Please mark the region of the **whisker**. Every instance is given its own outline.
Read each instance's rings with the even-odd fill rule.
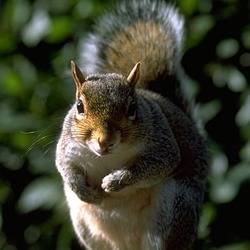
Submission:
[[[38,144],[39,146],[39,143],[50,137],[54,136],[52,135],[47,135],[45,136],[44,136],[35,140],[29,147],[26,151],[24,155],[22,156],[25,157],[31,152],[29,151],[33,150]]]

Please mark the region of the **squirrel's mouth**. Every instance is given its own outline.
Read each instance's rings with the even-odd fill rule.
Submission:
[[[93,143],[89,143],[91,144],[88,144],[89,150],[97,156],[99,157],[104,156],[110,155],[112,152],[112,148],[108,147],[101,147],[97,144]]]
[[[113,139],[112,137],[112,140],[105,140],[93,139],[89,140],[87,143],[88,148],[96,155],[99,156],[105,156],[109,155],[113,153],[120,143],[120,137],[116,137]]]
[[[102,149],[97,152],[94,152],[99,156],[105,156],[110,154],[111,153],[109,149],[107,147],[106,149]]]

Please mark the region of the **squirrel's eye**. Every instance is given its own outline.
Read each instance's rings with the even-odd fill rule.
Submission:
[[[83,114],[84,112],[84,106],[82,100],[78,100],[77,103],[77,109],[79,114]]]
[[[132,100],[129,106],[129,108],[127,114],[127,115],[130,120],[134,120],[136,116],[136,105],[134,100]]]

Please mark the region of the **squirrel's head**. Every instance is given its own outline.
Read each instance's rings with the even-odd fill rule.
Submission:
[[[73,119],[74,125],[72,129],[72,133],[77,139],[82,141],[92,152],[99,156],[115,152],[121,144],[128,142],[131,131],[134,127],[136,122],[136,111],[135,86],[139,78],[140,72],[140,63],[137,63],[132,70],[127,78],[119,74],[96,74],[85,77],[75,63],[72,60],[71,64],[73,77],[76,85],[76,101]]]

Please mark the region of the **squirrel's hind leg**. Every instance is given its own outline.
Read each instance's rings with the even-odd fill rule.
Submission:
[[[203,203],[204,187],[194,180],[193,182],[187,177],[183,177],[179,178],[174,178],[164,184],[161,195],[161,204],[159,204],[159,212],[155,221],[154,231],[149,235],[148,240],[155,243],[156,248],[153,249],[189,250],[193,249],[193,244],[196,238],[201,208]],[[159,235],[161,236],[159,241]]]

